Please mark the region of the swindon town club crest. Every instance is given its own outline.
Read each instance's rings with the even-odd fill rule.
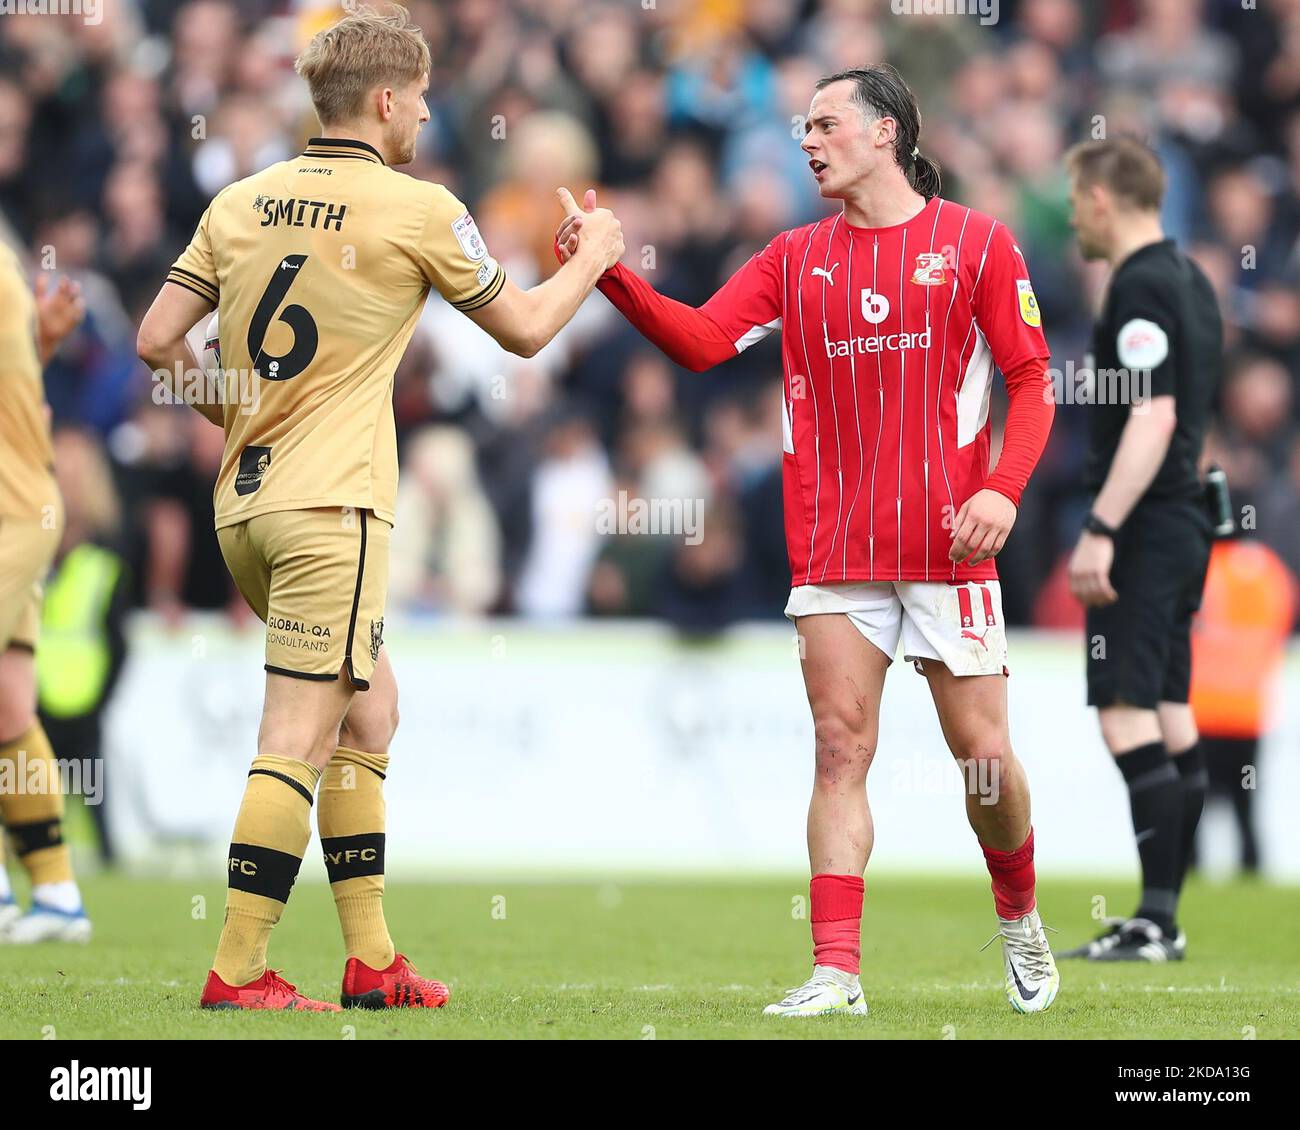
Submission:
[[[929,252],[918,254],[916,268],[911,278],[912,283],[925,286],[938,286],[945,285],[948,280],[945,273],[945,262],[943,254],[939,253]]]

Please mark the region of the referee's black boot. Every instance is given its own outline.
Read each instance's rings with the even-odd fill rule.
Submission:
[[[1061,952],[1057,956],[1062,959],[1095,959],[1119,942],[1122,928],[1128,920],[1123,918],[1106,918],[1102,920],[1107,929],[1093,939],[1069,950]]]
[[[1186,948],[1186,938],[1183,931],[1176,928],[1173,936],[1166,934],[1159,925],[1145,918],[1132,918],[1120,926],[1115,940],[1095,955],[1089,954],[1089,960],[1113,962],[1117,961],[1157,963],[1184,960]]]

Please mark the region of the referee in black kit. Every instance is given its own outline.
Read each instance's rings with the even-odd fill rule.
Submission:
[[[1107,932],[1063,956],[1103,961],[1162,961],[1183,959],[1187,940],[1177,924],[1178,900],[1206,790],[1206,770],[1189,701],[1191,617],[1199,605],[1207,568],[1213,523],[1197,467],[1210,406],[1221,375],[1223,324],[1207,277],[1165,236],[1158,216],[1166,180],[1157,156],[1135,139],[1082,142],[1066,154],[1074,224],[1084,258],[1108,260],[1113,272],[1093,341],[1095,381],[1085,482],[1093,502],[1069,565],[1071,590],[1086,607],[1088,704],[1098,708],[1102,736],[1126,782],[1142,874],[1141,903],[1131,919],[1109,920]]]

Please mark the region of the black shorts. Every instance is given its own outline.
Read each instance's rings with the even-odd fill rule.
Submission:
[[[1088,706],[1105,707],[1121,703],[1153,710],[1159,702],[1187,703],[1191,671],[1191,623],[1194,612],[1199,608],[1208,565],[1212,535],[1208,516],[1200,499],[1188,501],[1144,501],[1134,510],[1117,537],[1110,580],[1119,597],[1115,604],[1086,610],[1086,629]]]

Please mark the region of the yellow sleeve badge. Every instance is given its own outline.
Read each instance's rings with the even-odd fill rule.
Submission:
[[[1041,316],[1037,301],[1030,280],[1026,279],[1016,279],[1019,302],[1020,316],[1027,325],[1037,328],[1041,327]]]

